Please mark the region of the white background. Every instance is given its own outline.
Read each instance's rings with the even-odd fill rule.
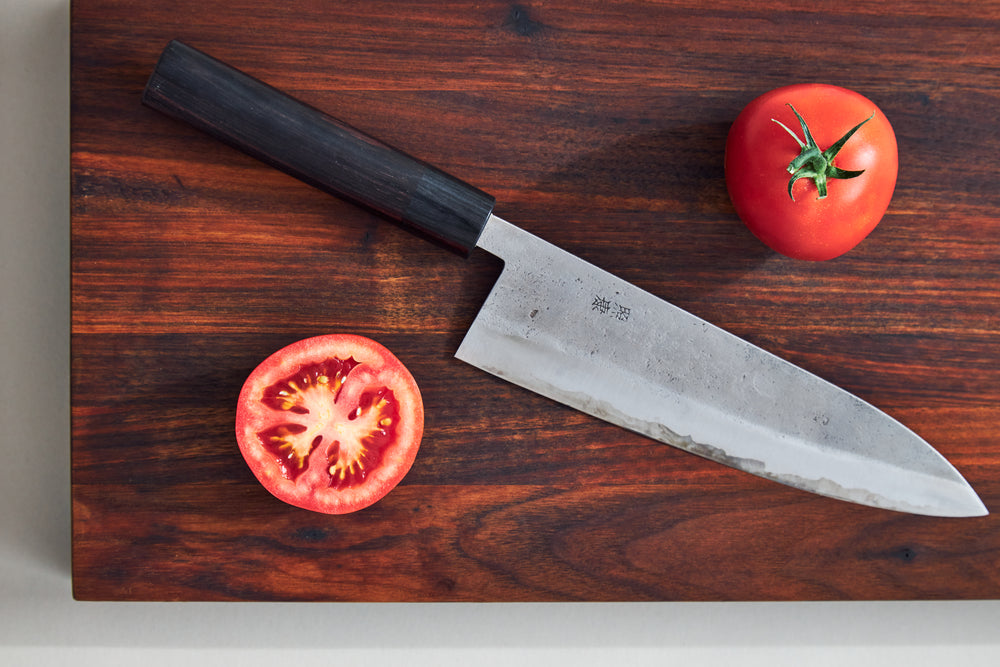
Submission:
[[[843,665],[1000,665],[1000,601],[912,603],[437,604],[433,605],[316,604],[86,603],[72,601],[70,584],[69,318],[69,0],[0,0],[0,288],[2,309],[0,351],[0,665],[269,665],[295,659],[344,664],[470,665],[550,664]]]

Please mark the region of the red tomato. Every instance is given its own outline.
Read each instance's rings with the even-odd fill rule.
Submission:
[[[825,260],[844,254],[867,236],[884,216],[894,191],[898,167],[897,144],[890,122],[875,104],[856,92],[825,84],[798,84],[772,90],[752,101],[738,116],[728,134],[725,158],[726,185],[739,217],[758,238],[778,252],[798,259]],[[828,191],[822,196],[824,178]]]
[[[277,498],[292,505],[317,512],[340,514],[359,510],[380,500],[403,479],[415,459],[422,436],[424,415],[421,395],[412,375],[393,354],[377,342],[360,336],[335,334],[303,339],[276,352],[261,363],[247,379],[239,396],[236,417],[236,433],[240,451],[259,482]]]

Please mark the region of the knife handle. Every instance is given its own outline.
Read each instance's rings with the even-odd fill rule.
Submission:
[[[367,207],[397,221],[406,223],[465,254],[472,251],[492,211],[496,199],[474,187],[377,140],[356,129],[224,63],[176,40],[165,48],[147,84],[142,99],[144,104],[185,122],[317,188]]]

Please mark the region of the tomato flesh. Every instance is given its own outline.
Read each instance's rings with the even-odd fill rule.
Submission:
[[[237,410],[237,438],[243,456],[259,481],[277,498],[306,509],[335,514],[355,511],[376,502],[394,488],[413,464],[422,434],[423,410],[420,395],[412,376],[390,352],[370,339],[355,336],[331,335],[304,340],[278,351],[254,370],[242,389]]]

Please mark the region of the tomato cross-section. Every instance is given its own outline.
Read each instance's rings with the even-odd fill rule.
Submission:
[[[284,502],[313,511],[338,514],[359,510],[380,500],[402,480],[414,462],[423,433],[423,404],[417,384],[403,364],[383,346],[365,337],[342,334],[333,334],[300,340],[272,354],[250,374],[239,395],[236,418],[236,433],[240,451],[255,476],[267,490]]]

